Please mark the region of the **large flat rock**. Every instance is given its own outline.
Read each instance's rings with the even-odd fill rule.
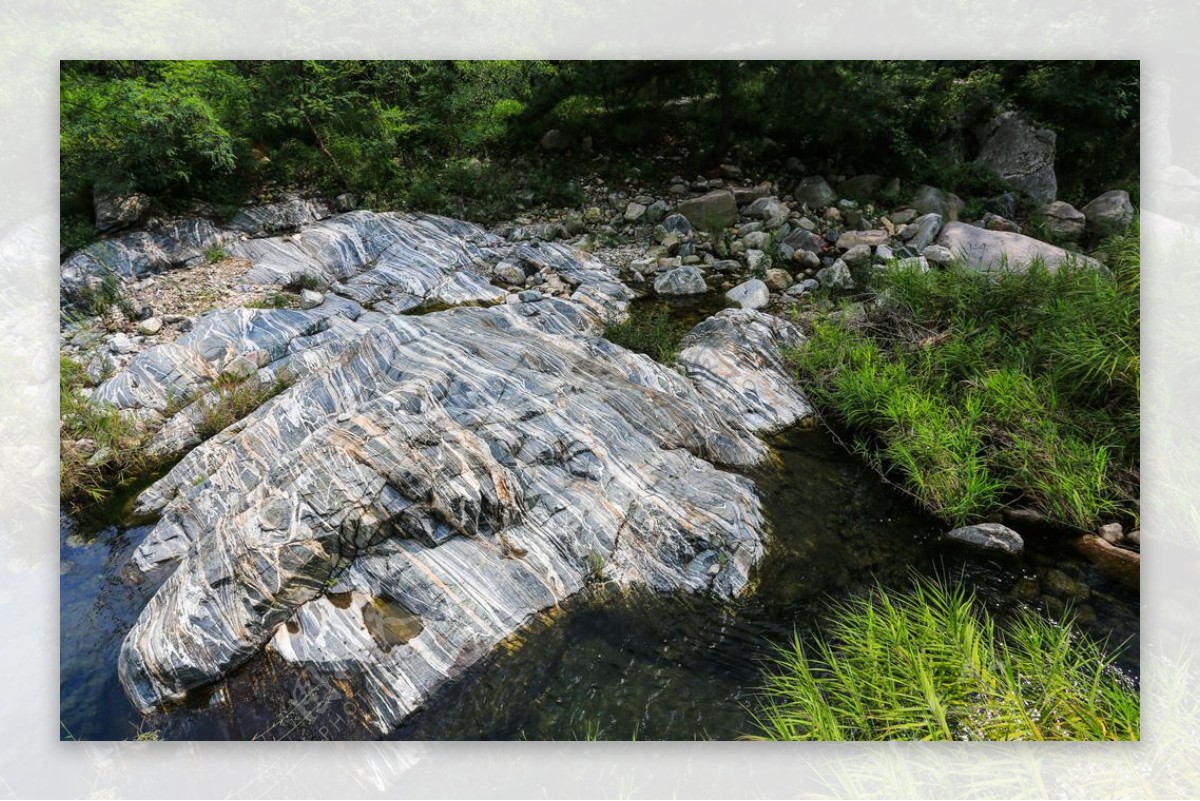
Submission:
[[[350,683],[375,729],[387,731],[534,615],[598,580],[731,598],[743,589],[762,550],[766,527],[753,481],[723,468],[756,465],[769,451],[755,434],[789,425],[811,413],[778,353],[801,338],[794,326],[758,312],[727,310],[693,329],[673,370],[602,339],[604,321],[624,313],[631,294],[604,264],[566,246],[505,244],[469,225],[407,216],[378,220],[358,212],[315,224],[259,253],[252,269],[289,274],[288,259],[309,260],[304,269],[334,278],[330,300],[310,311],[231,309],[203,317],[188,337],[148,350],[97,391],[127,407],[168,417],[158,437],[163,451],[194,449],[138,498],[137,511],[159,519],[131,559],[131,573],[164,580],[125,639],[118,659],[121,681],[134,704],[145,711],[219,680],[266,647],[320,675]],[[162,403],[175,391],[204,392],[202,377],[250,358],[264,381],[286,369],[296,383],[197,448],[188,409]],[[416,315],[377,310],[381,301],[462,275],[482,276],[499,259],[517,260],[571,288],[560,298],[529,290],[492,306],[466,306]],[[354,296],[346,287],[385,267],[366,295]]]
[[[936,243],[949,249],[954,256],[960,258],[969,266],[981,271],[1008,269],[1018,270],[1025,269],[1033,262],[1040,259],[1048,268],[1053,269],[1067,262],[1072,262],[1098,269],[1103,269],[1099,262],[1089,257],[1071,252],[1045,242],[1017,233],[988,230],[957,221],[944,225]]]

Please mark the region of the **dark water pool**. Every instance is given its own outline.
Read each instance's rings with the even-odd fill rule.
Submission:
[[[733,606],[701,598],[618,591],[600,585],[530,623],[510,642],[441,691],[392,736],[404,739],[730,739],[753,731],[754,696],[774,644],[810,632],[831,601],[865,593],[874,582],[902,588],[914,574],[961,577],[992,610],[1004,616],[1024,603],[1055,613],[1071,602],[1086,633],[1127,643],[1120,665],[1136,675],[1138,667],[1138,594],[1051,539],[1030,538],[1023,560],[995,561],[945,548],[937,539],[943,527],[920,512],[820,430],[796,430],[774,441],[780,464],[755,474],[773,528],[767,554],[757,571],[752,591]],[[125,739],[150,730],[167,739],[364,738],[371,732],[340,710],[338,694],[315,721],[295,713],[317,689],[305,672],[269,653],[259,657],[187,705],[143,720],[126,701],[115,674],[118,645],[154,587],[123,582],[120,571],[147,528],[109,526],[87,534],[65,516],[61,529],[61,715],[64,739]]]

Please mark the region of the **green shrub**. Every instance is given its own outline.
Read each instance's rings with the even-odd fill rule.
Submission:
[[[756,739],[781,740],[1137,740],[1140,732],[1139,692],[1113,665],[1100,646],[1075,632],[1070,622],[1053,623],[1026,609],[1003,629],[960,587],[948,589],[929,581],[917,581],[909,593],[888,593],[877,587],[869,596],[837,605],[823,627],[824,636],[807,648],[798,637],[781,649],[765,689]]]
[[[806,344],[792,356],[802,382],[818,406],[851,431],[857,448],[880,472],[908,490],[931,511],[956,524],[978,520],[1008,502],[1036,508],[1056,523],[1086,530],[1120,515],[1136,520],[1136,488],[1139,463],[1139,324],[1137,229],[1107,245],[1112,276],[1081,267],[1064,266],[1053,272],[1036,263],[1028,271],[981,274],[960,265],[929,273],[893,268],[877,279],[880,302],[870,309],[865,326],[826,317],[816,320]]]

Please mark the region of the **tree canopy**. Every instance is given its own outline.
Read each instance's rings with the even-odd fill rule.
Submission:
[[[143,191],[161,205],[192,198],[233,205],[273,188],[358,192],[375,205],[418,204],[479,191],[477,172],[462,173],[463,164],[476,159],[490,166],[527,160],[568,162],[581,156],[576,150],[552,159],[537,149],[544,132],[556,127],[577,141],[590,136],[597,151],[617,160],[632,153],[687,153],[686,166],[701,170],[735,154],[744,161],[798,156],[807,164],[936,182],[951,190],[969,191],[987,180],[969,168],[979,144],[974,131],[999,111],[1012,107],[1058,132],[1060,195],[1077,203],[1116,185],[1136,190],[1138,159],[1138,63],[1124,61],[67,61],[61,67],[61,183],[64,235],[87,222],[93,190]],[[508,189],[498,169],[489,182]],[[558,164],[553,183],[571,171]]]

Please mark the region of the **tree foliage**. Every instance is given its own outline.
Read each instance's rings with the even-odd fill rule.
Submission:
[[[1059,172],[1063,198],[1080,203],[1117,183],[1136,190],[1138,126],[1137,62],[838,61],[359,61],[69,61],[61,67],[61,160],[64,221],[88,216],[94,189],[141,190],[163,206],[195,198],[234,204],[272,187],[357,192],[380,205],[422,201],[446,206],[446,195],[482,197],[510,192],[530,159],[554,175],[542,182],[563,193],[565,181],[538,154],[537,143],[549,127],[594,140],[599,151],[620,158],[638,150],[689,154],[689,168],[703,169],[736,152],[744,161],[798,156],[815,170],[874,172],[940,183],[951,191],[981,189],[978,175],[962,168],[979,149],[974,129],[1004,107],[1018,108],[1059,133]],[[461,167],[476,159],[486,172],[463,181]]]

